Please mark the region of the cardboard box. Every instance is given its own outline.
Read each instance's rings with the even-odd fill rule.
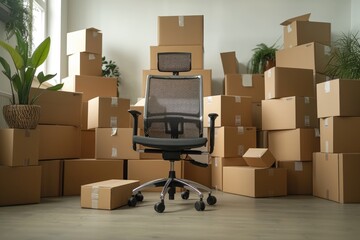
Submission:
[[[257,144],[256,147],[259,148],[268,148],[269,146],[268,135],[269,131],[257,130],[256,133]]]
[[[319,153],[314,153],[313,172],[313,195],[317,197],[323,198],[341,203],[360,203],[360,189],[358,185],[360,178],[360,153],[342,153],[338,154],[324,153]]]
[[[204,39],[204,29],[204,17],[201,15],[196,15],[192,16],[158,16],[158,46],[194,45],[203,45]]]
[[[185,160],[183,161],[182,162],[183,178],[189,180],[190,180],[203,185],[209,188],[211,188],[211,167],[209,164],[208,167],[201,167],[197,166],[186,160]]]
[[[276,66],[279,67],[297,68],[310,69],[317,73],[326,74],[326,67],[329,61],[331,52],[331,48],[329,46],[320,44],[321,43],[312,42],[314,43],[309,43],[290,48],[288,48],[276,51]]]
[[[283,168],[287,169],[287,195],[312,195],[313,191],[313,177],[312,179],[313,171],[313,162],[291,161],[277,161],[278,168]]]
[[[88,29],[84,29],[67,33],[67,55],[69,55],[80,52],[85,52],[99,54],[101,57],[102,53],[102,34],[99,29],[91,28],[86,28]]]
[[[269,131],[268,134],[269,145],[269,149],[272,153],[277,161],[312,161],[312,153],[320,151],[320,134],[319,129],[307,128],[309,129],[299,128],[297,129],[289,130]]]
[[[80,158],[81,148],[81,131],[79,127],[59,125],[38,125],[37,128],[39,131],[39,160],[61,159],[76,158]]]
[[[14,129],[0,128],[0,165],[9,166],[21,166],[38,165],[39,155],[39,131],[36,129]]]
[[[41,166],[11,167],[4,166],[0,166],[0,190],[1,194],[0,201],[0,206],[12,205],[40,203],[41,183]]]
[[[144,129],[144,108],[143,104],[142,106],[135,105],[131,105],[130,108],[130,110],[135,110],[140,112],[141,114],[140,116],[139,114],[138,121],[138,128],[140,129]],[[134,117],[130,116],[130,123],[129,127],[132,128],[133,128],[134,122],[133,118]]]
[[[127,205],[129,199],[132,195],[132,190],[140,185],[138,180],[124,180],[112,179],[109,180],[87,184],[81,186],[81,208],[105,209],[110,210],[118,208],[122,206]]]
[[[258,168],[246,166],[227,166],[223,168],[223,191],[229,193],[242,195],[252,197],[264,197],[287,196],[287,170],[283,168]]]
[[[140,180],[140,185],[150,181],[163,178],[167,178],[169,175],[170,165],[169,161],[164,160],[160,159],[148,159],[146,160],[132,160],[128,161],[128,179],[133,179]],[[175,161],[174,168],[177,178],[182,178],[182,165],[181,161]],[[162,187],[150,187],[142,190],[143,192],[152,191],[161,192]]]
[[[204,59],[203,46],[201,45],[190,45],[180,46],[176,45],[178,46],[150,46],[150,69],[153,70],[158,70],[158,53],[169,52],[186,52],[191,53],[191,69],[203,69],[204,67]]]
[[[81,130],[81,153],[80,158],[95,158],[95,130]]]
[[[275,164],[276,160],[271,152],[266,148],[250,148],[244,153],[243,158],[247,164],[248,166],[255,167],[260,167],[267,168],[271,167]]]
[[[281,130],[301,128],[315,128],[319,126],[318,120],[316,116],[316,101],[314,98],[304,97],[295,97],[295,96],[277,99],[262,100],[262,130]]]
[[[256,131],[255,127],[220,127],[215,129],[215,133],[214,150],[211,156],[222,157],[241,157],[249,149],[247,148],[252,148],[256,147]]]
[[[64,86],[63,86],[62,90],[66,91],[77,92],[82,92],[83,94],[82,101],[85,102],[89,101],[89,100],[98,96],[107,97],[117,97],[118,88],[117,85],[117,78],[113,77],[88,76],[84,75],[74,75],[63,79]]]
[[[123,162],[122,160],[96,159],[69,159],[64,161],[63,189],[63,195],[65,196],[80,195],[81,190],[81,186],[86,184],[113,179],[123,179],[124,174]]]
[[[335,79],[329,81],[317,84],[317,116],[320,118],[335,116],[360,116],[360,110],[359,106],[360,98],[360,81],[356,80]]]
[[[230,158],[212,157],[211,160],[211,187],[217,190],[223,190],[223,167],[226,166],[247,166],[247,164],[246,163],[242,157],[234,158]]]
[[[68,76],[77,75],[101,76],[102,76],[102,56],[99,54],[84,52],[77,52],[79,53],[75,53],[68,56]]]
[[[88,122],[88,102],[82,102],[81,119],[81,130],[87,130],[88,128],[87,124]]]
[[[218,115],[215,121],[215,127],[228,126],[252,126],[252,107],[251,98],[249,97],[233,96],[218,95],[214,96],[204,97],[204,115],[204,127],[210,127],[210,120],[208,116],[209,113],[217,113]]]
[[[262,128],[262,115],[261,102],[253,102],[252,105],[252,126],[256,127],[257,130],[261,130]]]
[[[40,165],[42,170],[41,179],[41,197],[58,197],[62,195],[63,175],[63,160],[41,160],[43,161],[39,161],[39,165]]]
[[[284,26],[283,29],[284,48],[289,48],[303,44],[313,42],[317,42],[326,45],[331,45],[331,24],[324,22],[317,22],[309,21],[310,13],[304,15],[292,18],[285,21],[280,25]]]
[[[125,128],[129,127],[129,122],[130,114],[127,112],[130,108],[130,99],[127,99],[115,97],[96,97],[89,100],[88,103],[88,129],[101,128]]]
[[[291,96],[308,97],[315,97],[314,86],[314,80],[313,71],[309,69],[291,68],[278,67],[274,67],[264,72],[265,78],[265,99],[269,99],[287,97]]]
[[[252,98],[252,102],[260,102],[265,99],[264,92],[264,74],[226,74],[224,82],[225,84],[225,95],[248,96]]]
[[[200,70],[202,69],[194,69],[188,72],[180,72],[179,75],[182,76],[187,76],[200,75],[202,76],[203,86],[203,96],[210,96],[212,92],[212,70],[206,69]],[[166,72],[160,72],[157,70],[143,70],[142,92],[142,97],[145,97],[146,87],[146,83],[148,75],[163,75],[168,76],[172,75],[172,73]]]
[[[359,135],[360,137],[360,117],[331,117],[320,119],[320,151],[327,153],[353,153],[360,152]]]
[[[239,73],[238,66],[238,62],[237,60],[235,51],[231,51],[233,52],[224,52],[220,53],[220,55],[222,63],[224,75],[231,74],[237,74]]]
[[[32,88],[29,95],[33,97],[39,95],[36,105],[40,105],[41,109],[41,113],[40,117],[39,124],[69,125],[72,126],[81,126],[82,97],[83,94],[78,92],[56,91],[41,89]]]

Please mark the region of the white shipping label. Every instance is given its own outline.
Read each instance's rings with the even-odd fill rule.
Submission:
[[[330,93],[331,89],[331,86],[329,81],[326,81],[324,85],[324,89],[325,93]]]
[[[111,116],[110,119],[110,127],[113,128],[117,128],[118,122],[117,124],[118,120],[117,122],[117,117],[115,116]]]
[[[242,83],[243,87],[253,87],[252,74],[242,74]]]
[[[241,124],[241,115],[236,115],[235,118],[235,124],[236,126],[240,126]]]
[[[185,23],[184,21],[184,19],[185,21],[184,16],[180,16],[179,15],[178,20],[179,27],[184,27]]]
[[[302,162],[295,162],[295,166],[293,167],[295,167],[295,171],[303,171],[303,166]]]
[[[111,106],[113,107],[117,107],[118,105],[118,98],[116,97],[111,97]]]

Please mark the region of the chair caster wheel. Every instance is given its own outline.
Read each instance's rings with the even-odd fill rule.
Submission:
[[[217,201],[216,197],[211,195],[209,195],[207,199],[207,203],[210,205],[215,205]]]
[[[205,203],[201,200],[197,201],[195,203],[195,209],[198,211],[204,211],[205,207]]]
[[[165,209],[165,205],[163,201],[156,203],[154,206],[155,211],[159,213],[165,212],[164,211]]]
[[[137,203],[137,201],[136,197],[133,196],[129,198],[128,202],[128,206],[131,207],[135,207]]]
[[[141,192],[138,192],[135,196],[136,200],[140,202],[142,202],[144,198],[144,197]]]
[[[190,195],[189,190],[185,190],[185,191],[181,193],[181,198],[185,200],[187,200],[189,197],[189,193]]]

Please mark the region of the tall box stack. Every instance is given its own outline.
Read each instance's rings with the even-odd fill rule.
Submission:
[[[313,175],[314,179],[314,196],[342,203],[360,203],[360,191],[357,184],[360,179],[360,146],[358,142],[360,131],[360,110],[358,106],[359,99],[360,83],[358,80],[341,79],[333,79],[333,80],[317,84],[317,115],[320,119],[320,151],[315,153],[313,165],[314,169]]]

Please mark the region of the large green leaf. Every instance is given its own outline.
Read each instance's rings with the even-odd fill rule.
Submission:
[[[6,77],[11,80],[11,69],[9,65],[6,60],[2,57],[0,55],[0,62],[4,69],[4,71],[3,72]]]
[[[0,46],[6,50],[10,55],[13,61],[16,68],[19,69],[23,67],[24,66],[24,62],[22,56],[10,45],[3,41],[0,41]]]
[[[42,63],[43,64],[47,57],[49,53],[50,47],[51,42],[50,37],[47,37],[35,50],[30,60],[30,66],[34,67],[35,68],[39,67]]]
[[[40,84],[41,84],[51,79],[57,75],[55,74],[50,74],[44,75],[43,71],[42,73],[41,71],[37,76],[37,78]]]

